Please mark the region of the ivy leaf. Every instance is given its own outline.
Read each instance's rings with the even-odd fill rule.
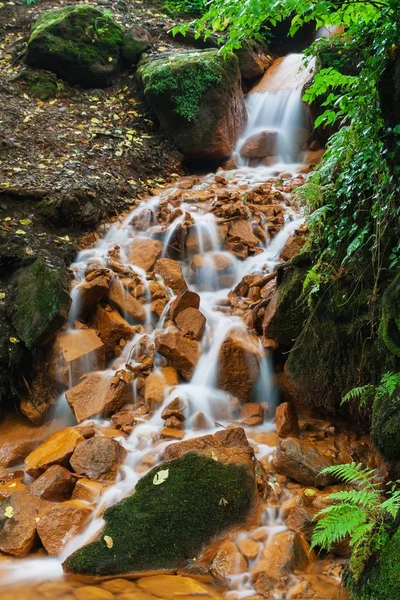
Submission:
[[[168,479],[169,475],[169,469],[164,469],[166,470],[161,470],[155,474],[154,478],[153,479],[153,484],[155,485],[159,485],[163,483]]]

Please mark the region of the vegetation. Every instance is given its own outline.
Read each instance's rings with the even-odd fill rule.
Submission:
[[[400,386],[400,373],[387,372],[382,376],[381,383],[377,386],[370,384],[360,387],[353,388],[342,398],[342,404],[351,401],[358,401],[361,408],[373,402],[379,402],[379,400],[385,397],[389,398],[394,402],[396,401],[395,394]]]
[[[168,11],[172,13],[185,14],[189,14],[196,15],[204,13],[206,9],[206,0],[162,0],[163,3]]]
[[[349,564],[349,568],[352,578],[356,583],[360,578],[367,562],[375,552],[380,551],[390,539],[390,534],[400,509],[400,492],[394,484],[385,494],[380,488],[380,484],[375,481],[375,471],[364,467],[360,464],[353,463],[329,467],[321,473],[333,475],[346,484],[356,486],[355,489],[344,490],[329,495],[329,500],[333,503],[317,514],[315,518],[318,519],[312,538],[312,547],[319,547],[329,551],[333,545],[348,538],[352,553]]]

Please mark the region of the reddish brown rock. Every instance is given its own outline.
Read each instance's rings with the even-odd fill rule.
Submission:
[[[36,427],[21,416],[9,414],[3,420],[0,424],[0,468],[7,468],[22,463],[28,454],[46,438],[51,434],[54,429],[54,424],[48,424],[38,427]]]
[[[25,469],[27,473],[33,477],[37,477],[51,466],[55,464],[62,465],[66,465],[77,445],[85,439],[77,429],[69,427],[60,430],[54,433],[25,458]]]
[[[129,262],[133,265],[138,267],[146,271],[148,271],[152,269],[156,261],[159,257],[163,249],[163,245],[160,241],[144,237],[142,238],[135,238],[132,243],[129,254]]]
[[[111,303],[115,305],[123,316],[126,316],[138,321],[144,321],[145,317],[145,311],[143,306],[136,298],[132,296],[128,289],[123,286],[118,278],[114,278],[111,282],[107,297]]]
[[[50,506],[50,503],[41,500],[40,497],[32,495],[28,492],[16,492],[7,498],[0,506],[0,551],[13,556],[20,557],[25,556],[33,547],[36,541],[37,521],[41,516],[42,512]]]
[[[247,562],[243,555],[238,550],[237,546],[232,542],[227,541],[222,544],[215,557],[211,565],[210,570],[214,577],[222,578],[220,580],[225,580],[234,575],[238,575],[247,571]]]
[[[194,292],[186,290],[178,294],[171,304],[170,309],[170,313],[171,319],[175,320],[179,314],[181,312],[188,308],[199,309],[200,303],[200,296]]]
[[[187,308],[179,313],[175,320],[175,322],[181,333],[183,335],[192,339],[201,340],[205,331],[206,323],[206,318],[198,309],[192,308]]]
[[[278,436],[283,438],[290,437],[299,437],[299,426],[297,414],[296,410],[292,404],[288,402],[284,402],[277,407],[275,414],[275,419],[277,432]]]
[[[288,239],[280,255],[280,256],[284,261],[288,261],[298,255],[301,249],[304,245],[306,241],[305,236],[298,232],[294,232]]]
[[[116,440],[100,436],[95,436],[78,444],[70,460],[71,466],[77,474],[82,475],[92,480],[114,480],[118,472],[119,468],[126,456],[126,451]]]
[[[271,156],[276,155],[278,144],[278,132],[273,130],[267,130],[250,136],[244,143],[239,152],[243,158],[263,158],[267,156]]]
[[[105,275],[101,275],[93,279],[92,277],[90,281],[86,281],[78,285],[74,290],[77,295],[77,318],[84,317],[107,295],[110,277]]]
[[[91,373],[82,378],[80,383],[66,392],[66,398],[68,403],[78,422],[81,422],[91,417],[98,415],[108,417],[120,409],[127,404],[133,401],[133,388],[129,374],[124,370],[113,375],[108,373]]]
[[[237,240],[248,246],[259,245],[260,241],[253,233],[250,223],[246,220],[239,219],[232,222],[229,227],[228,236]]]
[[[174,332],[158,333],[155,339],[155,345],[156,351],[167,359],[167,360],[185,379],[190,380],[200,357],[200,346],[197,341],[186,338],[179,334]]]
[[[181,399],[177,397],[172,400],[163,410],[161,416],[162,419],[166,420],[170,418],[174,417],[183,422],[186,418],[184,412],[188,407]]]
[[[154,272],[160,276],[161,276],[167,286],[175,291],[182,291],[187,289],[187,285],[183,275],[181,265],[177,261],[167,258],[160,258],[155,264],[154,268]]]
[[[37,523],[37,531],[41,541],[48,554],[53,555],[58,555],[65,547],[72,537],[76,535],[82,531],[90,516],[93,509],[83,502],[76,500],[71,500],[56,505],[52,507],[41,516]]]
[[[121,339],[127,341],[133,337],[135,330],[120,314],[118,311],[112,309],[108,306],[104,307],[98,305],[95,311],[91,318],[91,323],[98,332],[100,338],[104,344],[107,357],[109,358],[113,356],[116,346],[120,343]]]
[[[246,419],[254,417],[260,417],[263,421],[264,415],[264,409],[260,404],[256,403],[246,403],[241,406],[240,415],[240,419]]]
[[[105,346],[93,329],[81,329],[72,331],[62,332],[58,333],[52,346],[50,359],[53,365],[53,376],[55,380],[70,387],[78,383],[82,375],[93,370],[103,370],[105,367]]]
[[[260,352],[258,344],[258,339],[247,334],[243,331],[231,331],[223,343],[220,350],[219,357],[218,382],[218,387],[228,392],[237,397],[243,402],[249,400],[253,389],[257,381],[260,370]]]
[[[147,377],[145,387],[145,401],[149,410],[155,410],[163,404],[168,388],[179,384],[179,375],[177,370],[173,367],[164,367],[154,371]]]
[[[214,252],[210,253],[197,254],[193,256],[193,259],[191,264],[191,268],[196,271],[215,271],[218,273],[225,271],[229,271],[234,265],[233,259],[227,254]]]
[[[68,470],[59,465],[52,465],[30,485],[29,490],[31,494],[40,496],[42,499],[56,501],[60,501],[65,500],[70,497],[74,488],[76,480]]]
[[[237,546],[239,550],[246,560],[253,560],[257,557],[260,552],[261,547],[257,542],[249,538],[250,539],[245,539],[237,541]]]
[[[82,478],[77,480],[72,496],[72,500],[80,500],[92,504],[96,503],[101,493],[103,488],[103,483],[96,481],[92,481],[86,478]]]

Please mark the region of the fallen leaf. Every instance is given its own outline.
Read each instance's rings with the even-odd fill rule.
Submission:
[[[19,221],[21,225],[29,225],[33,222],[29,219],[22,219]]]
[[[15,233],[19,235],[24,235],[27,233],[23,230],[21,229],[17,229]]]
[[[7,506],[4,512],[5,517],[8,517],[6,518],[11,519],[13,517],[14,511],[13,507],[11,506]]]
[[[4,292],[0,292],[0,300],[1,300],[5,299],[6,295]]]
[[[107,535],[103,538],[106,544],[107,548],[111,549],[112,548],[114,543],[112,538],[109,536]]]
[[[169,469],[164,469],[166,470],[161,470],[156,473],[153,479],[153,484],[155,485],[159,485],[163,483],[168,479],[169,475]]]
[[[9,340],[12,344],[16,344],[20,342],[20,340],[19,339],[14,337],[10,337]]]
[[[228,503],[228,501],[223,497],[222,497],[219,502],[219,506],[226,506]]]

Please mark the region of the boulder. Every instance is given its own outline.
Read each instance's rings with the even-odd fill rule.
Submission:
[[[66,392],[66,399],[77,421],[81,422],[91,417],[98,415],[104,417],[109,417],[127,404],[133,402],[133,385],[127,372],[123,371],[121,372],[117,371],[115,375],[108,373],[89,373],[82,378],[79,384]]]
[[[21,491],[13,494],[4,500],[0,506],[0,551],[16,557],[26,556],[33,547],[36,541],[37,523],[43,513],[51,504],[42,500],[39,496],[32,495],[28,492]]]
[[[175,320],[175,322],[182,335],[199,341],[202,339],[206,325],[206,318],[197,308],[187,308],[179,313]]]
[[[146,380],[145,389],[145,401],[149,410],[155,410],[163,404],[168,388],[178,385],[179,381],[179,375],[176,369],[170,366],[171,367],[163,367],[150,373]]]
[[[57,335],[51,348],[50,357],[54,379],[68,386],[76,385],[79,381],[82,375],[93,370],[103,370],[105,367],[105,346],[94,330],[88,329],[81,329],[72,331],[62,332]]]
[[[103,307],[103,306],[98,305],[91,318],[91,323],[98,333],[101,340],[104,344],[107,357],[112,357],[118,344],[122,340],[128,341],[133,337],[135,330],[120,314],[119,312],[108,306]],[[143,309],[142,305],[140,305],[141,312]]]
[[[180,264],[176,261],[168,258],[162,258],[157,260],[155,264],[154,269],[155,273],[163,278],[164,282],[167,286],[175,291],[181,291],[187,289],[187,285],[182,272],[182,268]]]
[[[187,380],[190,380],[200,357],[200,346],[198,342],[184,337],[178,333],[172,332],[161,333],[156,333],[155,342],[155,346],[156,350],[160,355],[165,357],[170,364]]]
[[[74,288],[74,293],[77,294],[77,318],[84,317],[106,296],[109,288],[109,276],[101,275],[89,281],[85,281]]]
[[[85,87],[103,87],[109,84],[113,76],[117,73],[121,66],[121,52],[123,40],[123,30],[108,14],[88,5],[76,5],[45,13],[37,19],[33,26],[27,48],[26,61],[28,65],[52,71],[71,84],[79,84]]]
[[[42,426],[36,427],[21,416],[8,414],[0,424],[0,468],[7,468],[22,463],[28,454],[29,454],[46,438],[52,433],[54,425],[48,424]]]
[[[139,480],[134,494],[104,512],[105,528],[97,540],[75,552],[63,564],[65,571],[76,574],[104,576],[155,570],[174,569],[189,557],[196,557],[212,539],[245,522],[253,507],[256,496],[254,475],[241,465],[225,464],[190,451],[180,458],[157,466]]]
[[[71,303],[71,299],[68,293],[68,279],[66,271],[54,268],[42,258],[37,258],[31,265],[23,269],[15,277],[15,298],[12,322],[20,338],[28,349],[43,345],[53,338],[56,333],[66,322]]]
[[[273,59],[266,45],[261,42],[252,41],[243,44],[242,48],[235,52],[238,58],[240,71],[243,79],[250,82],[263,76],[264,74],[273,63]]]
[[[219,352],[218,387],[228,392],[237,397],[243,402],[250,400],[253,389],[258,379],[260,371],[260,362],[261,356],[257,338],[251,336],[245,332],[239,331],[230,331],[222,345]]]
[[[199,309],[200,303],[200,297],[197,293],[187,290],[177,294],[176,298],[171,302],[170,309],[170,315],[172,320],[176,320],[180,312],[184,311],[185,309],[190,308]]]
[[[69,426],[56,432],[49,437],[25,458],[25,469],[27,473],[33,477],[37,477],[52,465],[67,465],[68,461],[75,449],[78,443],[82,442],[84,438],[78,430]]]
[[[163,250],[163,246],[162,242],[149,238],[142,237],[138,238],[135,238],[132,243],[130,249],[128,259],[131,264],[145,271],[150,271]]]
[[[71,496],[76,480],[68,470],[61,466],[56,464],[51,466],[30,485],[29,490],[31,494],[40,496],[42,499],[56,501],[61,501],[66,499]]]
[[[300,231],[296,231],[289,237],[280,255],[281,258],[285,261],[289,260],[293,258],[299,254],[306,241],[306,237]]]
[[[155,597],[167,600],[179,600],[182,596],[185,598],[200,596],[207,600],[217,600],[216,594],[208,585],[189,577],[178,577],[174,575],[159,574],[158,575],[140,578],[137,582],[138,587],[146,594],[145,598],[151,600]],[[137,590],[134,596],[138,597]],[[125,598],[127,600],[134,600],[132,595],[132,599]]]
[[[323,487],[332,484],[335,480],[333,476],[324,474],[325,475],[319,475],[322,470],[334,464],[341,464],[340,459],[338,460],[331,456],[325,456],[318,448],[316,444],[306,440],[290,437],[286,438],[279,438],[273,462],[274,466],[278,472],[287,476],[304,485]]]
[[[121,49],[122,55],[126,62],[130,64],[137,62],[142,54],[151,47],[151,38],[149,32],[144,28],[137,25],[132,25],[124,34],[122,41],[122,47]]]
[[[257,246],[260,242],[259,238],[256,237],[253,233],[250,222],[242,219],[238,219],[233,221],[229,226],[228,235],[229,238],[234,238],[238,241],[249,246]]]
[[[115,277],[111,282],[107,296],[109,301],[117,307],[121,314],[134,320],[141,321],[145,321],[145,311],[143,306],[122,284],[119,279]]]
[[[276,408],[275,417],[276,427],[278,436],[283,438],[290,437],[298,437],[299,433],[299,426],[297,414],[296,410],[292,404],[288,402],[284,402]]]
[[[37,532],[42,543],[48,554],[55,556],[60,554],[72,537],[78,534],[82,531],[90,516],[93,509],[84,502],[77,500],[71,500],[53,506],[42,515],[38,521],[37,526]]]
[[[246,121],[246,109],[242,92],[238,59],[233,53],[225,57],[216,49],[201,51],[183,52],[145,62],[141,65],[138,72],[143,84],[145,95],[154,109],[162,127],[187,159],[220,160],[229,157],[234,149],[235,142]]]
[[[240,155],[244,158],[252,159],[253,158],[263,158],[267,156],[273,156],[277,155],[279,136],[278,132],[273,130],[266,130],[259,133],[254,134],[247,139],[239,150]]]
[[[78,443],[71,457],[70,462],[71,466],[78,475],[82,475],[92,480],[114,480],[118,472],[120,466],[123,462],[126,455],[126,451],[116,440],[100,436],[96,436]]]
[[[372,598],[375,600],[394,600],[400,597],[399,557],[400,547],[400,529],[397,529],[392,537],[384,546],[379,556],[379,561],[364,573],[360,579],[356,584],[348,572],[345,580],[345,584],[348,590],[356,597]]]

